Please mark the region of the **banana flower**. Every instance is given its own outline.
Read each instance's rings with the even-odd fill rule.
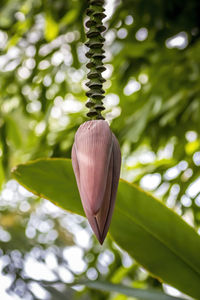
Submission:
[[[107,122],[103,120],[93,120],[85,122],[81,125],[76,133],[72,151],[72,163],[83,207],[87,218],[100,244],[103,244],[109,228],[113,212],[117,191],[120,173],[121,161],[121,154],[119,144],[115,136],[110,129]]]

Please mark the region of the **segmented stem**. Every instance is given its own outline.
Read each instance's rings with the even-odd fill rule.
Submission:
[[[90,69],[89,73],[86,75],[89,80],[86,84],[89,88],[89,90],[86,94],[89,99],[86,104],[86,107],[89,108],[89,112],[87,114],[88,117],[92,119],[104,119],[101,113],[105,108],[102,101],[105,92],[103,89],[103,84],[106,80],[102,76],[102,72],[106,70],[106,69],[102,62],[105,57],[103,47],[105,40],[102,35],[106,28],[101,21],[107,16],[104,13],[105,9],[103,8],[104,0],[89,0],[89,7],[86,12],[90,19],[86,23],[86,27],[89,29],[87,33],[88,40],[85,44],[90,50],[86,53],[86,57],[90,59],[89,63],[86,65],[88,69]]]

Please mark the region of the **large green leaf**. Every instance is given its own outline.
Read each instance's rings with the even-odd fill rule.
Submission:
[[[133,297],[142,300],[184,300],[181,298],[173,297],[165,294],[159,291],[149,290],[140,289],[136,288],[132,288],[118,284],[114,284],[105,282],[97,281],[84,281],[82,282],[78,282],[78,284],[82,284],[88,287],[93,289],[111,292],[113,292],[129,296],[129,297]]]
[[[200,238],[196,232],[176,214],[165,206],[151,195],[133,185],[121,180],[119,186],[115,212],[112,221],[110,232],[115,241],[141,264],[155,276],[185,293],[200,300]],[[25,187],[30,190],[35,194],[50,200],[65,209],[78,214],[83,214],[81,203],[72,168],[71,161],[66,159],[43,159],[17,166],[13,172],[14,177]]]
[[[13,174],[17,181],[26,188],[33,193],[43,198],[47,199],[51,201],[58,206],[66,210],[79,214],[84,215],[84,213],[81,205],[79,193],[76,184],[70,160],[64,159],[40,159],[35,161],[24,164],[19,165],[13,169]]]
[[[57,37],[59,31],[59,27],[57,23],[52,17],[51,14],[47,14],[45,18],[45,30],[44,34],[47,41],[51,41]]]

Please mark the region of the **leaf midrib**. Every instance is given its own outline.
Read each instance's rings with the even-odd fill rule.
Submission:
[[[147,227],[138,222],[136,218],[134,218],[119,208],[117,206],[115,209],[117,210],[128,218],[135,223],[140,227],[143,229],[155,239],[157,240],[163,245],[167,248],[176,256],[181,260],[194,272],[200,277],[200,271],[198,270],[192,265],[181,255],[177,254],[177,252],[167,244],[158,236],[154,233],[150,231]]]

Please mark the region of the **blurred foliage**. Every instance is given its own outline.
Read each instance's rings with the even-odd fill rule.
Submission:
[[[113,12],[112,6],[108,4],[108,13],[105,51],[107,55],[105,76],[108,80],[105,85],[107,96],[105,100],[106,110],[105,115],[120,142],[123,155],[122,177],[134,182],[152,191],[187,220],[199,231],[200,225],[200,192],[198,179],[200,171],[200,138],[199,134],[200,124],[200,20],[199,16],[200,2],[196,0],[186,1],[173,0],[167,1],[115,0]],[[86,70],[84,22],[87,1],[69,0],[1,0],[0,5],[0,183],[3,187],[0,203],[0,224],[1,228],[0,241],[1,254],[6,265],[12,267],[4,270],[13,275],[13,283],[19,282],[12,290],[17,294],[31,286],[24,274],[22,263],[27,255],[31,255],[35,247],[41,249],[40,254],[43,259],[48,251],[54,251],[58,260],[64,248],[78,242],[73,234],[62,228],[59,223],[63,213],[61,210],[55,218],[45,209],[40,217],[54,222],[53,229],[59,234],[50,243],[44,239],[41,246],[37,222],[34,226],[36,233],[32,239],[26,230],[31,219],[40,209],[41,202],[24,193],[16,205],[5,199],[17,199],[16,192],[19,188],[10,180],[10,170],[16,164],[40,157],[70,157],[74,134],[79,125],[85,120],[86,109],[84,107]],[[123,282],[136,287],[155,287],[162,288],[161,283],[149,276],[133,262],[127,267],[123,263],[122,254],[109,239],[102,250],[92,238],[89,250],[83,249],[88,268],[79,276],[87,274],[88,269],[94,268],[102,278],[118,283]],[[84,299],[127,299],[111,294],[98,292],[87,289],[77,294]],[[115,257],[106,270],[98,269],[98,258],[107,248]],[[17,267],[12,262],[13,251],[18,251],[17,257],[23,258]],[[23,202],[30,206],[25,213],[20,208]],[[85,227],[86,223],[82,219],[80,227]],[[93,255],[92,263],[86,256]],[[58,299],[56,289],[54,298]]]

